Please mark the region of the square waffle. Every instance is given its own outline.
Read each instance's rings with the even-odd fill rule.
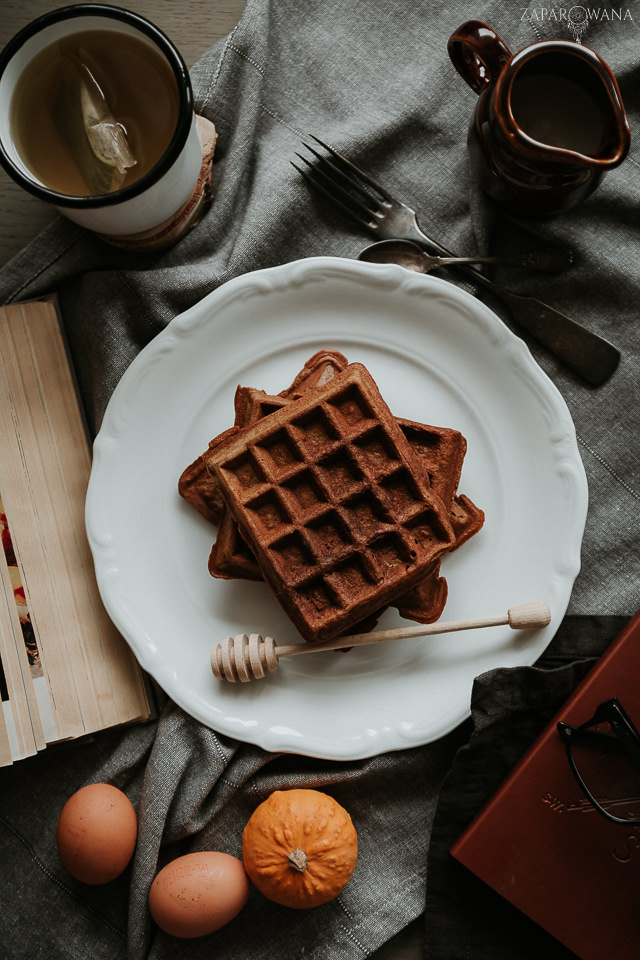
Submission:
[[[451,550],[457,549],[480,530],[484,523],[484,514],[467,496],[456,494],[466,450],[466,440],[459,432],[451,429],[432,426],[402,419],[397,420],[417,456],[427,473],[432,487],[449,509],[455,540]],[[437,560],[427,575],[413,588],[393,603],[402,617],[424,623],[434,622],[441,614],[447,601],[448,589],[446,580],[439,576],[441,561]]]
[[[178,492],[189,503],[207,520],[215,525],[219,524],[224,507],[224,503],[217,480],[207,469],[204,455],[200,456],[182,472],[178,484]],[[238,426],[232,426],[209,442],[209,449],[213,449],[218,445],[224,443],[227,438],[238,433]]]
[[[426,469],[432,486],[451,510],[450,518],[456,538],[454,550],[480,530],[484,522],[484,514],[469,498],[456,492],[467,443],[458,431],[397,419],[400,426]],[[180,491],[206,518],[218,524],[218,533],[209,558],[209,571],[218,578],[263,580],[260,566],[242,537],[232,516],[225,508],[215,478],[206,469],[206,456],[198,458],[182,475]],[[253,388],[238,387],[235,397],[235,428],[248,425],[279,408],[289,399],[299,397],[307,390],[325,383],[347,366],[347,359],[336,351],[319,351],[307,361],[290,386],[275,396]],[[441,614],[447,600],[447,582],[439,574],[439,562],[434,562],[432,571],[413,589],[393,603],[404,617],[426,623],[434,622]],[[229,436],[229,430],[210,442],[210,449]]]
[[[428,474],[432,487],[446,505],[450,506],[450,518],[456,537],[454,550],[481,529],[485,515],[468,497],[456,493],[466,448],[464,437],[458,431],[418,423],[400,418],[395,418]],[[230,579],[240,577],[256,580],[262,579],[260,567],[240,535],[232,516],[223,508],[219,517],[217,538],[210,559],[210,571],[212,575]],[[258,390],[240,387],[237,391],[243,393],[242,409],[247,418],[243,425],[249,424],[283,406],[287,402],[278,396],[269,396]],[[208,475],[207,484],[216,483],[209,475],[203,462],[203,472]]]
[[[319,387],[207,450],[206,467],[216,478],[225,501],[269,585],[302,635],[312,643],[333,637],[414,587],[437,559],[455,543],[448,510],[430,486],[418,460],[365,368],[354,363]]]
[[[338,351],[318,351],[305,364],[292,383],[276,397],[269,397],[263,392],[239,387],[234,400],[235,408],[235,425],[210,441],[209,449],[214,448],[236,432],[238,427],[249,424],[282,406],[281,397],[287,400],[296,399],[309,389],[322,385],[347,366],[348,360]],[[180,495],[214,525],[220,524],[224,503],[216,479],[206,468],[206,455],[202,455],[186,468],[179,479],[178,488]]]

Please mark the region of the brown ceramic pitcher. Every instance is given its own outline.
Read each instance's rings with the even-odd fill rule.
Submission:
[[[595,51],[572,41],[552,40],[533,43],[513,56],[500,37],[483,22],[474,20],[465,23],[448,39],[449,58],[465,81],[479,96],[469,131],[468,146],[471,163],[481,188],[500,205],[517,214],[540,216],[558,214],[584,199],[596,188],[604,174],[624,161],[630,147],[630,132],[617,81],[605,61]]]

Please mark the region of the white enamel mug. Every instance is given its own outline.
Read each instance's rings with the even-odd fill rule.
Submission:
[[[124,236],[150,230],[172,217],[191,197],[200,173],[202,162],[202,148],[196,122],[190,78],[182,57],[168,38],[153,24],[139,15],[118,7],[90,3],[64,7],[46,14],[26,26],[11,40],[0,54],[0,162],[14,180],[29,192],[50,203],[71,220],[90,230],[103,235]],[[92,196],[74,196],[56,192],[42,183],[23,161],[15,144],[10,125],[11,102],[18,80],[29,63],[46,47],[56,41],[87,30],[101,30],[132,35],[160,52],[171,68],[176,81],[179,99],[178,119],[173,136],[165,152],[150,170],[134,182],[110,193]]]

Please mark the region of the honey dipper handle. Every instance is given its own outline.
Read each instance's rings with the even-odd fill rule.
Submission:
[[[401,627],[338,638],[315,644],[295,644],[276,647],[278,659],[289,656],[334,650],[398,639],[439,634],[508,624],[513,629],[531,629],[548,625],[551,618],[550,610],[546,602],[536,601],[516,606],[509,609],[506,614],[479,618],[474,618]]]

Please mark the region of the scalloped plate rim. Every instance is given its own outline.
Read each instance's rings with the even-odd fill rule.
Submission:
[[[188,700],[172,680],[171,665],[161,660],[143,626],[135,621],[127,604],[127,590],[120,594],[115,561],[118,546],[110,532],[102,528],[97,504],[103,483],[108,483],[109,459],[117,453],[119,438],[126,425],[144,376],[180,348],[181,339],[197,336],[198,328],[242,299],[249,300],[258,293],[300,288],[310,283],[348,279],[390,292],[451,302],[481,325],[485,333],[494,338],[494,345],[516,365],[540,402],[547,405],[547,414],[556,419],[552,426],[561,436],[554,441],[563,448],[563,471],[568,472],[573,486],[574,527],[571,542],[566,542],[560,567],[553,575],[561,580],[561,598],[553,610],[552,624],[542,632],[533,649],[536,658],[545,649],[566,611],[574,579],[580,570],[580,549],[586,516],[588,491],[570,414],[558,389],[535,362],[525,344],[488,307],[461,288],[439,278],[418,276],[393,265],[382,267],[336,257],[312,257],[258,270],[229,280],[176,317],[132,361],[112,395],[94,445],[94,457],[86,503],[86,527],[96,569],[98,585],[106,609],[142,666],[177,704],[202,723],[222,733],[271,751],[300,753],[330,759],[348,760],[363,759],[383,752],[423,745],[446,734],[469,715],[468,703],[451,710],[441,721],[407,728],[406,723],[388,731],[371,731],[369,738],[328,739],[279,729],[279,725],[255,725],[248,730]]]

